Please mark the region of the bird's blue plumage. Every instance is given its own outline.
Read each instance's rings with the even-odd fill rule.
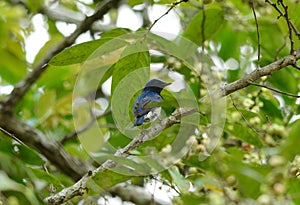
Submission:
[[[147,117],[148,113],[153,111],[158,107],[156,106],[151,106],[151,103],[157,102],[161,102],[163,99],[160,93],[164,87],[170,84],[171,83],[166,83],[158,79],[151,79],[146,85],[142,92],[134,102],[133,111],[135,117],[134,126],[139,126],[143,124],[145,120],[145,117]]]

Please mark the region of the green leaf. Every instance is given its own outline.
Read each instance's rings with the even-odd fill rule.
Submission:
[[[299,154],[299,148],[300,144],[299,142],[300,124],[300,120],[298,120],[292,124],[290,128],[290,132],[284,143],[282,147],[282,155],[286,157],[287,159],[292,161],[293,160],[295,156]]]
[[[262,103],[263,101],[263,107],[262,105],[261,110],[267,114],[269,116],[270,116],[281,119],[283,118],[282,112],[280,108],[279,102],[274,99],[266,99],[261,97],[260,100]]]
[[[20,80],[26,73],[26,65],[25,61],[21,60],[15,56],[9,51],[8,51],[1,49],[0,48],[0,53],[1,59],[6,59],[0,61],[0,74],[1,78],[2,78],[8,82],[14,84]]]
[[[232,27],[230,23],[226,23],[218,32],[218,36],[217,34],[214,39],[218,42],[222,42],[222,45],[219,54],[220,57],[225,61],[230,58],[239,59],[240,55],[240,48],[243,43],[247,38],[247,34],[246,31],[238,31],[238,32]],[[229,79],[229,82],[231,82],[235,79]],[[228,70],[228,72],[232,72],[235,70]],[[239,78],[236,75],[231,77],[234,78],[232,77]]]
[[[272,19],[273,20],[267,19],[260,19],[259,22],[260,42],[274,42],[272,43],[262,43],[260,44],[263,56],[267,56],[272,60],[273,60],[276,54],[276,50],[282,47],[285,43],[285,42],[284,38],[278,38],[278,36],[283,36],[283,34],[277,22]],[[257,45],[257,35],[256,30],[253,30],[253,32],[250,36],[255,44]],[[289,53],[288,52],[287,47],[282,51],[281,50],[281,55],[285,55]],[[253,21],[253,26],[254,24],[254,19]]]
[[[105,170],[107,171],[101,172],[97,174],[92,178],[93,182],[95,182],[99,187],[101,189],[107,190],[113,186],[119,183],[124,182],[131,178],[131,176],[122,175],[117,173],[110,170]],[[88,182],[88,187],[90,183],[91,184],[92,183]]]
[[[204,195],[192,193],[185,193],[181,195],[180,196],[180,197],[184,203],[184,205],[190,205],[201,204],[205,204],[206,201]]]
[[[238,161],[233,161],[235,162],[229,162],[229,168],[236,178],[237,178],[238,182],[238,189],[243,197],[247,197],[256,198],[260,195],[260,191],[261,184],[265,184],[266,180],[265,175],[271,171],[268,167],[251,167],[242,163]]]
[[[38,119],[40,123],[44,121],[46,119],[52,114],[53,110],[56,100],[56,93],[54,90],[50,90],[50,91],[45,92],[40,98],[37,103],[36,108],[36,116]]]
[[[202,10],[196,15],[194,17],[190,22],[183,34],[183,36],[189,39],[195,43],[199,45],[201,45],[203,40],[203,33],[204,35],[204,40],[208,40],[209,39],[219,30],[222,25],[224,21],[224,12],[222,8],[216,4],[211,4],[206,8],[204,12]],[[204,29],[204,31],[202,31],[202,26]],[[205,18],[202,17],[205,15]]]
[[[18,147],[19,149],[19,156],[21,160],[29,164],[36,165],[41,165],[45,164],[45,162],[41,157],[38,152],[35,151],[26,146],[22,145]]]
[[[278,89],[282,91],[294,94],[297,94],[298,90],[297,84],[298,86],[298,80],[295,76],[296,73],[293,73],[293,71],[288,69],[282,69],[272,73],[272,75],[268,78],[268,82],[269,82]],[[284,84],[283,82],[284,80]]]
[[[40,49],[38,53],[35,57],[33,64],[33,66],[37,64],[49,51],[50,50],[54,48],[57,44],[63,40],[63,36],[59,35],[55,35],[57,36],[52,36],[50,40]]]
[[[76,45],[69,48],[63,51],[58,54],[53,58],[50,60],[49,65],[61,66],[74,64],[81,63],[85,62],[99,47],[112,40],[116,37],[124,34],[128,33],[128,29],[117,29],[106,33],[102,35],[101,39],[87,42]],[[114,44],[118,47],[116,48],[112,47],[110,51],[112,51],[124,45],[120,44]],[[98,56],[93,55],[94,58]]]
[[[26,165],[19,159],[15,156],[10,156],[4,153],[0,152],[0,159],[1,157],[0,164],[0,170],[5,171],[9,176],[21,181],[22,178],[24,178],[28,177]]]
[[[288,182],[286,186],[287,188],[287,192],[290,196],[294,196],[296,197],[292,197],[293,202],[296,204],[300,204],[300,198],[296,196],[300,195],[299,194],[300,186],[300,180],[294,178],[290,178],[289,177]]]
[[[112,78],[112,110],[114,110],[113,115],[115,122],[121,131],[125,131],[125,129],[132,126],[133,124],[129,114],[131,111],[130,103],[134,97],[137,92],[141,90],[149,79],[150,75],[150,56],[148,51],[145,47],[144,43],[138,42],[137,43],[127,46],[122,55],[123,57],[118,61],[114,67]],[[128,130],[128,136],[134,136],[137,134],[136,130]]]
[[[151,165],[150,161],[154,159],[149,159],[146,157],[138,157],[140,156],[134,157],[133,155],[132,159],[128,158],[121,157],[117,157],[111,154],[109,154],[99,153],[94,155],[94,156],[96,160],[102,163],[106,161],[107,160],[111,160],[117,163],[119,165],[111,169],[111,171],[131,176],[134,175],[147,175],[150,173],[151,169]]]
[[[185,193],[189,191],[190,186],[190,182],[182,176],[176,168],[171,168],[168,170],[173,180],[173,181],[183,193]]]
[[[62,82],[64,82],[74,80],[74,77],[80,70],[81,69],[79,65],[59,66],[51,66],[51,64],[41,77],[37,80],[37,84],[40,86],[42,86],[49,89],[57,88],[61,88],[63,86]]]
[[[128,74],[136,70],[146,68],[150,68],[150,55],[147,47],[144,41],[143,40],[127,46],[123,52],[121,57],[114,67],[112,85],[112,93],[121,80]],[[134,78],[131,80],[135,80]]]
[[[93,152],[100,150],[103,145],[105,140],[104,138],[107,133],[107,129],[105,128],[99,128],[96,123],[93,123],[89,129],[77,135],[82,145],[88,153]]]
[[[128,0],[128,2],[129,6],[134,7],[132,6],[138,5],[144,3],[144,0]]]
[[[46,172],[43,170],[35,168],[30,168],[30,169],[35,177],[39,179],[49,183],[49,184],[53,184],[55,187],[55,188],[59,190],[63,188],[63,186],[60,180],[55,176],[51,174]]]
[[[26,199],[33,205],[39,205],[38,199],[37,199],[32,190],[25,186],[21,184],[16,182],[8,177],[5,173],[1,171],[0,174],[0,182],[1,180],[0,186],[0,190],[1,192],[6,191],[16,191],[21,193],[25,195]]]
[[[250,128],[242,124],[237,124],[237,123],[233,125],[227,123],[225,126],[225,131],[230,134],[244,141],[254,145],[258,147],[262,147],[263,145],[257,134]]]

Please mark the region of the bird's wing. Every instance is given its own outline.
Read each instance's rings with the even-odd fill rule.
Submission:
[[[134,104],[133,110],[134,116],[139,117],[149,112],[151,109],[146,107],[151,101],[151,97],[143,97],[141,101],[137,100],[136,101]]]
[[[148,105],[153,102],[160,102],[162,99],[160,95],[155,95],[153,96],[147,96],[145,97],[140,101],[137,100],[134,105],[133,110],[134,116],[139,117],[148,113],[152,108],[147,106]]]

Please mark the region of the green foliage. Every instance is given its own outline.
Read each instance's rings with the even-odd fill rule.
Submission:
[[[222,25],[224,21],[224,12],[222,8],[217,4],[213,4],[215,5],[211,5],[203,11],[201,11],[196,15],[193,18],[185,30],[183,34],[183,36],[189,39],[199,45],[201,45],[204,38],[204,40],[208,40],[212,38],[215,33],[219,30]]]
[[[91,180],[89,184],[93,187],[91,187],[93,190],[96,190],[95,185],[93,186],[92,185],[94,181],[98,186],[98,188],[100,188],[104,190],[107,190],[117,184],[122,182],[126,181],[132,177],[128,176],[125,176],[121,174],[111,171],[108,170],[98,174]]]
[[[233,93],[223,103],[225,111],[221,112],[214,99],[214,90],[244,77],[259,65],[261,69],[290,53],[290,39],[292,35],[295,51],[300,45],[299,37],[294,32],[290,35],[286,20],[274,7],[264,1],[183,1],[165,15],[170,15],[174,10],[180,25],[180,33],[164,37],[146,30],[149,25],[148,6],[166,6],[166,12],[173,0],[151,1],[144,9],[142,0],[128,0],[127,4],[144,25],[137,31],[116,27],[116,22],[121,10],[115,9],[116,5],[101,19],[88,30],[92,38],[85,42],[81,40],[52,57],[41,76],[27,80],[34,83],[12,113],[42,134],[44,140],[63,141],[61,148],[69,154],[94,166],[98,166],[108,160],[116,161],[118,165],[111,169],[99,173],[88,181],[86,195],[101,198],[112,187],[118,184],[132,183],[144,188],[155,179],[177,192],[176,196],[168,192],[173,204],[300,204],[299,193],[300,153],[299,149],[300,111],[299,100],[284,93],[299,95],[299,70],[289,65],[254,83],[275,88],[271,90],[253,85]],[[41,60],[48,57],[50,51],[67,39],[60,31],[59,22],[77,23],[101,2],[62,1],[48,2],[27,0],[19,4],[9,1],[0,1],[0,112],[2,109],[2,102],[9,94],[8,90],[30,72]],[[43,198],[73,184],[74,180],[58,166],[41,154],[40,143],[30,148],[8,131],[0,134],[0,204],[43,204]],[[162,107],[161,119],[143,126],[133,128],[132,104],[147,81],[154,77],[173,83],[161,92],[164,102],[151,104]],[[166,117],[180,106],[199,108],[199,113],[183,117],[181,121],[157,134],[155,138],[130,151],[127,158],[114,156],[117,150],[124,147],[137,135]],[[32,22],[40,16],[50,38],[38,51],[32,63],[27,60],[26,40],[37,28]],[[293,0],[274,1],[275,5],[284,13],[281,2],[288,6],[289,19],[299,31],[300,23],[300,4]],[[66,14],[57,8],[61,15],[52,16],[49,12],[56,4],[66,9]],[[252,3],[257,17],[257,26],[251,7]],[[73,198],[74,205],[85,198]],[[109,79],[111,86],[102,86]],[[158,187],[153,193],[155,199],[155,193],[162,191]],[[260,62],[258,62],[258,48],[260,48]],[[74,122],[79,117],[80,127]],[[159,24],[164,17],[153,22]],[[1,112],[1,117],[10,114]],[[83,109],[75,109],[81,104]]]

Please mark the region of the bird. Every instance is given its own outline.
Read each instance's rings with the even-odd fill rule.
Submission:
[[[135,118],[133,127],[143,125],[141,124],[153,121],[160,116],[161,108],[162,107],[153,105],[151,106],[152,103],[157,103],[162,101],[163,99],[160,93],[167,86],[171,84],[172,83],[168,83],[156,78],[154,78],[147,82],[140,95],[135,99],[132,110]]]

